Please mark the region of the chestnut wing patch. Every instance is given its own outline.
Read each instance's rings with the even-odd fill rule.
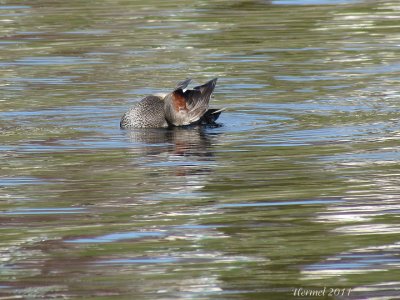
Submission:
[[[174,91],[172,94],[172,104],[175,112],[179,113],[180,112],[184,111],[188,112],[189,110],[187,106],[187,102],[185,98],[185,96],[182,90],[181,89]]]

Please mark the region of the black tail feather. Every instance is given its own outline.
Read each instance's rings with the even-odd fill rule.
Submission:
[[[219,117],[223,109],[208,109],[204,115],[200,118],[199,123],[199,124],[206,125],[215,124],[215,122]]]

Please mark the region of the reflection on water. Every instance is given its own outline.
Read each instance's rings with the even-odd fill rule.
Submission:
[[[0,214],[9,215],[29,215],[29,214],[33,215],[37,215],[58,214],[69,214],[82,213],[83,208],[64,208],[58,207],[56,208],[42,208],[38,209],[34,208],[24,209],[24,208],[13,210],[15,211],[7,211]]]
[[[395,243],[397,244],[380,246],[376,247],[372,246],[365,248],[354,249],[349,252],[341,253],[332,257],[327,257],[323,262],[319,262],[305,267],[302,271],[302,274],[306,280],[319,280],[323,278],[329,279],[334,277],[347,276],[356,274],[360,276],[369,276],[369,274],[377,274],[379,277],[382,273],[386,273],[390,270],[399,269],[400,265],[400,258],[398,254],[399,247],[399,243]],[[368,290],[383,292],[390,300],[392,296],[397,296],[400,289],[398,282],[391,282],[388,281],[380,284],[381,288],[370,286]],[[367,287],[357,287],[355,291],[365,291]],[[390,286],[389,290],[386,285]]]
[[[71,240],[67,242],[78,243],[101,243],[114,242],[126,239],[131,239],[149,237],[159,237],[163,235],[161,233],[153,232],[125,232],[123,233],[114,233],[94,238],[84,238],[72,240]]]
[[[350,299],[395,299],[400,293],[399,270],[399,145],[399,5],[395,0],[203,1],[57,1],[7,1],[0,2],[0,73],[0,298],[52,298],[113,299],[117,298],[162,299],[291,299],[295,288],[318,289],[322,287],[351,288]],[[150,93],[159,93],[184,77],[203,79],[219,77],[212,105],[228,108],[219,119],[221,127],[135,130],[119,130],[119,118],[133,102]]]
[[[329,5],[344,4],[359,1],[357,0],[273,0],[272,2],[273,4],[282,5]]]
[[[133,146],[137,146],[131,151],[135,153],[147,150],[150,152],[144,152],[140,154],[160,154],[165,151],[165,147],[171,156],[185,156],[208,157],[213,157],[211,146],[212,144],[211,138],[215,139],[217,138],[215,134],[211,135],[204,127],[194,127],[192,128],[157,129],[136,129],[128,130],[124,132],[129,138]],[[157,147],[157,145],[165,146],[163,147]]]
[[[272,206],[291,205],[304,205],[323,204],[327,204],[331,203],[342,202],[339,200],[307,200],[303,201],[292,201],[272,202],[266,202],[248,203],[244,203],[224,204],[220,205],[220,207],[225,208],[233,208],[238,207],[236,208],[247,207]]]

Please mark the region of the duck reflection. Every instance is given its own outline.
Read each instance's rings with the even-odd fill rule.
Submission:
[[[187,197],[194,198],[202,198],[207,195],[202,191],[204,187],[209,180],[215,166],[215,159],[213,147],[216,135],[209,132],[211,129],[200,127],[179,128],[163,129],[138,129],[125,131],[132,145],[128,150],[131,155],[132,162],[135,174],[139,177],[141,187],[146,190],[152,192],[143,194],[144,199],[149,199],[156,200]]]
[[[203,127],[195,126],[197,127],[192,127],[184,128],[178,127],[167,129],[137,129],[126,131],[126,133],[130,140],[135,146],[132,150],[135,152],[142,152],[145,154],[159,154],[166,152],[172,155],[185,156],[208,157],[213,157],[212,146],[212,135],[206,132]]]

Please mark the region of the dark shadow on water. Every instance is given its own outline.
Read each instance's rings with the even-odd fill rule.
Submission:
[[[134,129],[123,131],[132,143],[132,152],[141,153],[151,155],[155,155],[163,153],[167,153],[178,156],[212,157],[213,153],[212,149],[214,140],[217,134],[209,132],[214,129],[197,126],[195,127],[187,127],[164,129]]]

